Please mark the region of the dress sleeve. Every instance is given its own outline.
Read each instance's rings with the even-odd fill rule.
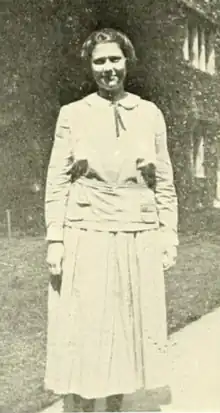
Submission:
[[[63,241],[63,231],[65,212],[71,179],[71,171],[73,163],[73,159],[70,129],[68,122],[68,113],[67,106],[63,106],[60,111],[56,124],[54,142],[52,149],[47,175],[45,199],[45,210],[46,232],[46,240],[51,241]]]
[[[178,244],[177,227],[178,213],[176,192],[173,180],[173,171],[167,145],[167,130],[163,114],[160,109],[156,108],[155,136],[156,156],[156,187],[155,192],[161,233],[163,236],[163,242],[165,246],[177,246]]]

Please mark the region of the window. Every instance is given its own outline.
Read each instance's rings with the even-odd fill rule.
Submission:
[[[205,124],[202,122],[198,122],[193,132],[192,137],[192,165],[193,169],[192,171],[194,179],[193,194],[194,192],[194,204],[196,208],[201,208],[205,206],[207,201],[207,179],[206,181],[207,173],[207,146],[206,148],[207,143],[205,137]]]
[[[204,141],[204,137],[202,136],[198,136],[194,137],[193,157],[194,177],[197,178],[205,178],[206,174],[205,173],[205,154]]]
[[[215,73],[215,33],[214,29],[210,26],[203,20],[198,19],[193,17],[194,18],[189,18],[185,26],[185,34],[183,48],[183,55],[185,60],[192,64],[191,65],[200,70],[211,74]]]

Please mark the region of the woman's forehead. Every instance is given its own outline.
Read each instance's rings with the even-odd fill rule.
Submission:
[[[116,42],[110,42],[106,43],[100,43],[95,46],[92,53],[92,57],[93,59],[96,58],[108,56],[116,56],[114,55],[124,56],[123,52],[120,47]]]

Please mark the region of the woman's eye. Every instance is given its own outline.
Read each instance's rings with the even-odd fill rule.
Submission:
[[[116,63],[120,61],[122,59],[119,57],[114,57],[110,58],[110,60],[112,63]]]
[[[116,63],[120,61],[121,59],[121,57],[117,56],[113,56],[111,57],[107,58],[109,59],[103,58],[98,58],[93,60],[93,63],[96,65],[103,65],[108,61],[110,61],[112,63]]]
[[[94,62],[94,64],[99,65],[103,65],[105,63],[105,59],[99,58],[100,59],[96,59],[92,62]]]

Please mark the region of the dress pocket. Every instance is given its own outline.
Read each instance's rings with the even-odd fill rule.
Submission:
[[[158,220],[157,214],[156,203],[154,193],[152,190],[148,189],[144,190],[146,191],[141,192],[140,197],[140,210],[141,220],[144,222],[152,223],[156,223]]]
[[[86,210],[90,207],[90,201],[88,200],[88,196],[86,190],[86,188],[82,187],[77,181],[73,183],[72,184],[70,191],[67,205],[66,218],[67,222],[78,221],[85,219]]]
[[[72,181],[73,182],[77,181],[78,179],[86,174],[88,170],[88,160],[86,159],[82,159],[77,161],[76,161],[73,166],[71,171],[71,175]]]

